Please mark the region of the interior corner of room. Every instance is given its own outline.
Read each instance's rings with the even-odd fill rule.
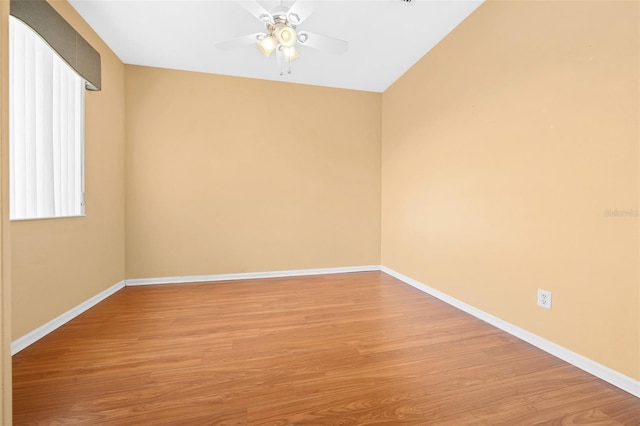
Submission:
[[[50,2],[99,53],[102,59],[102,90],[86,95],[86,218],[8,222],[7,39],[8,1],[1,6],[2,78],[2,304],[4,408],[10,407],[10,344],[90,300],[135,280],[314,270],[381,265],[385,269],[606,368],[635,386],[640,382],[640,259],[639,187],[640,93],[639,2],[486,2],[383,93],[290,84],[226,76],[124,64],[66,1]],[[273,99],[279,99],[279,115],[287,118],[286,133],[264,131],[273,127],[273,117],[262,113],[272,107]],[[553,291],[553,309],[545,310],[536,305],[537,289]]]

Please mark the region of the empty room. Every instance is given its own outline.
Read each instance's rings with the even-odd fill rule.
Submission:
[[[235,1],[12,0],[0,2],[0,128],[2,401],[2,425],[565,425],[640,425],[640,1],[449,0]]]

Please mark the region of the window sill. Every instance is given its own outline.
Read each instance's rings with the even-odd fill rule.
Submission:
[[[43,220],[64,219],[78,218],[87,217],[86,213],[82,214],[69,216],[59,216],[47,217],[25,218],[20,218],[16,219],[14,218],[10,218],[10,222],[21,222],[30,221]]]

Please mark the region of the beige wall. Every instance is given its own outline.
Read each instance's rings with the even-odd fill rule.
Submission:
[[[86,217],[47,220],[20,221],[11,223],[13,341],[124,279],[124,65],[97,36],[66,1],[53,1],[52,4],[101,55],[102,65],[102,92],[86,92],[85,139],[85,159]]]
[[[639,203],[639,2],[512,2],[499,1],[485,3],[383,95],[382,264],[631,377],[640,380]],[[536,306],[537,287],[553,291],[553,308],[550,312]],[[626,217],[607,216],[606,210],[630,211]]]
[[[379,264],[380,248],[380,202],[381,94],[132,66],[126,66],[126,107],[127,121],[126,278],[141,278],[332,267]]]

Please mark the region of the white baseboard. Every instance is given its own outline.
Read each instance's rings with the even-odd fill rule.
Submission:
[[[344,267],[292,270],[262,272],[238,273],[206,275],[166,277],[135,279],[129,279],[125,280],[127,286],[155,285],[162,284],[174,284],[223,281],[253,279],[289,277],[330,274],[377,271],[381,270],[379,265],[368,265],[364,266]]]
[[[634,379],[576,353],[494,316],[472,306],[389,268],[381,265],[380,270],[418,289],[447,303],[510,334],[535,346],[542,350],[563,360],[635,396],[640,398],[640,381]]]
[[[11,347],[11,352],[12,356],[76,317],[126,286],[124,280],[107,289],[96,295],[36,329],[12,342]]]

